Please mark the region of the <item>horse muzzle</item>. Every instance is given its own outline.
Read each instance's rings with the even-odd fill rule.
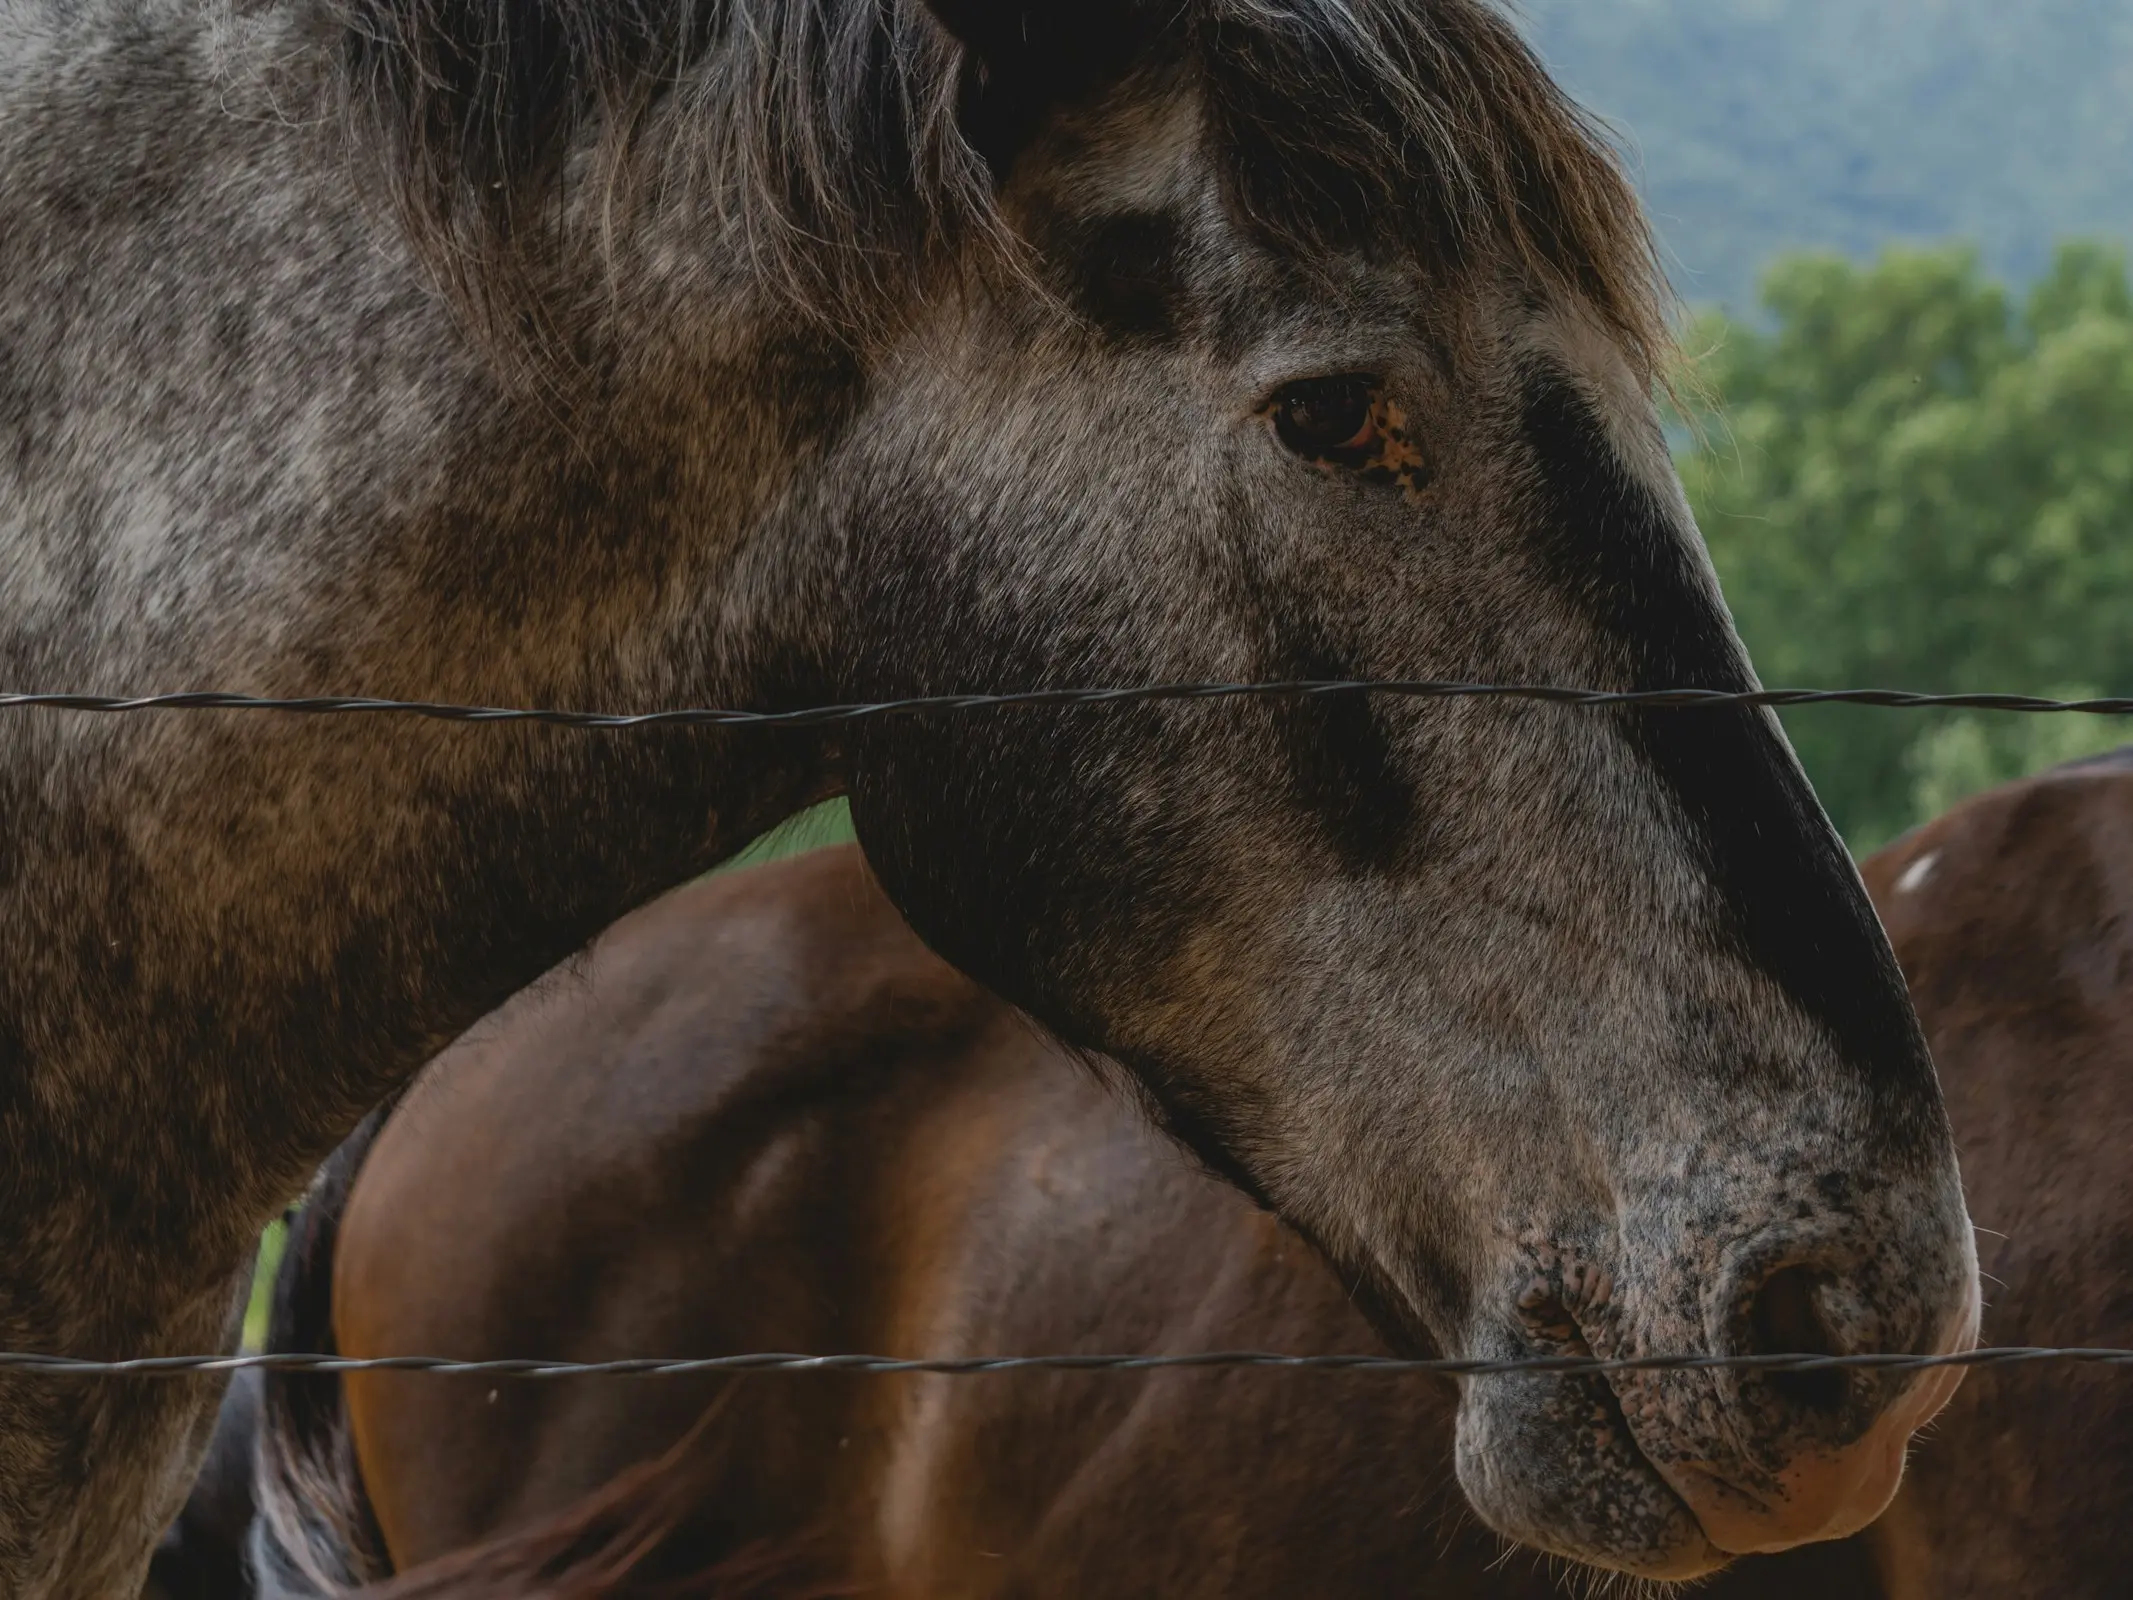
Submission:
[[[1953,1395],[1962,1370],[1768,1369],[1748,1367],[1485,1378],[1469,1381],[1460,1409],[1459,1478],[1477,1512],[1501,1533],[1573,1560],[1656,1579],[1692,1579],[1742,1555],[1852,1535],[1885,1510],[1900,1484],[1908,1441]],[[1980,1302],[1967,1228],[1958,1237],[1945,1230],[1902,1271],[1899,1250],[1860,1251],[1855,1242],[1802,1229],[1765,1229],[1733,1249],[1672,1254],[1659,1268],[1602,1269],[1568,1251],[1548,1250],[1513,1299],[1525,1337],[1501,1355],[1587,1353],[1599,1356],[1956,1353],[1975,1346]]]
[[[1963,1376],[1960,1367],[1907,1372],[1860,1370],[1747,1371],[1717,1387],[1728,1447],[1717,1461],[1671,1456],[1653,1463],[1691,1511],[1714,1548],[1732,1555],[1778,1551],[1803,1543],[1847,1537],[1885,1511],[1900,1485],[1909,1440],[1951,1399]],[[1735,1346],[1743,1354],[1815,1353],[1846,1354],[1891,1348],[1873,1338],[1878,1322],[1836,1281],[1818,1282],[1811,1268],[1787,1266],[1770,1275],[1748,1299],[1747,1337]],[[1903,1341],[1899,1353],[1937,1355],[1965,1352],[1976,1344],[1980,1302],[1974,1269],[1961,1284],[1958,1299],[1917,1339]]]

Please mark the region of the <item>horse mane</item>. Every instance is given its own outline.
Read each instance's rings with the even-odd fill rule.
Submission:
[[[342,26],[346,106],[359,137],[381,153],[395,202],[423,254],[461,294],[524,322],[528,259],[556,235],[568,194],[592,186],[596,215],[628,202],[633,158],[657,124],[659,140],[745,272],[811,316],[859,320],[908,289],[911,271],[977,237],[1002,241],[992,174],[958,121],[965,51],[917,0],[326,0]],[[1666,349],[1668,296],[1643,213],[1601,131],[1557,87],[1513,27],[1487,0],[1132,0],[1138,59],[1182,61],[1197,75],[1234,206],[1254,228],[1294,249],[1395,248],[1457,273],[1492,249],[1506,249],[1547,284],[1580,293],[1650,371]]]
[[[632,203],[633,158],[655,139],[687,177],[689,202],[703,209],[697,232],[810,317],[862,321],[908,265],[992,222],[990,174],[954,125],[960,50],[913,0],[325,0],[342,23],[345,112],[358,143],[380,155],[388,191],[422,258],[489,331],[510,334],[541,318],[534,285],[574,197],[607,216]]]

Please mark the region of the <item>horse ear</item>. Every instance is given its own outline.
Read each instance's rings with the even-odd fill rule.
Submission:
[[[1129,64],[1146,26],[1142,16],[1146,0],[919,0],[936,22],[966,49],[962,118],[966,135],[999,173],[1050,109]]]
[[[922,0],[925,7],[947,32],[963,44],[975,62],[988,76],[1020,76],[1049,48],[1057,48],[1108,20],[1115,6],[1064,0]]]

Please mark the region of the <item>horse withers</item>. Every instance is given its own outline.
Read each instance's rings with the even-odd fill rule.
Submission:
[[[629,710],[696,703],[776,708],[922,693],[1187,679],[1450,678],[1733,689],[1753,682],[1674,479],[1652,400],[1666,305],[1642,218],[1612,159],[1502,18],[1477,0],[459,0],[17,0],[0,11],[0,684],[120,692],[187,687]],[[214,1348],[250,1241],[358,1119],[461,1031],[612,923],[809,801],[843,790],[889,898],[953,964],[1128,1073],[1175,1136],[1322,1249],[1392,1344],[1462,1354],[1953,1349],[1971,1338],[1977,1280],[1944,1111],[1901,983],[1859,884],[1770,717],[1744,711],[1601,712],[1344,696],[889,718],[812,730],[579,732],[382,718],[11,713],[0,761],[0,1347],[122,1357]],[[1905,1439],[1947,1396],[1945,1374],[1801,1385],[1732,1372],[1471,1385],[1458,1418],[1460,1480],[1494,1527],[1577,1560],[1662,1577],[1858,1526],[1893,1493]],[[206,1442],[212,1382],[96,1383],[0,1376],[0,1592],[35,1600],[130,1593]]]

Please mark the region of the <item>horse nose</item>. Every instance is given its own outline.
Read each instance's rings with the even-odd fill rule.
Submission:
[[[1742,1455],[1726,1465],[1685,1462],[1675,1484],[1715,1547],[1733,1554],[1775,1551],[1806,1542],[1845,1537],[1874,1520],[1897,1492],[1911,1435],[1941,1409],[1960,1381],[1961,1369],[1945,1367],[1907,1373],[1858,1369],[1744,1370],[1724,1385]],[[1751,1289],[1734,1288],[1723,1302],[1739,1307],[1723,1345],[1742,1355],[1892,1353],[1941,1354],[1966,1350],[1975,1343],[1978,1313],[1977,1280],[1970,1275],[1955,1303],[1913,1304],[1909,1315],[1897,1313],[1834,1270],[1797,1258],[1758,1273]]]
[[[1748,1335],[1744,1353],[1755,1355],[1795,1354],[1838,1355],[1850,1353],[1848,1342],[1832,1327],[1821,1302],[1822,1280],[1813,1268],[1798,1264],[1782,1267],[1768,1277],[1750,1299],[1744,1320]],[[1811,1368],[1802,1370],[1774,1369],[1763,1378],[1773,1392],[1803,1412],[1833,1414],[1841,1410],[1852,1385],[1849,1371]]]

